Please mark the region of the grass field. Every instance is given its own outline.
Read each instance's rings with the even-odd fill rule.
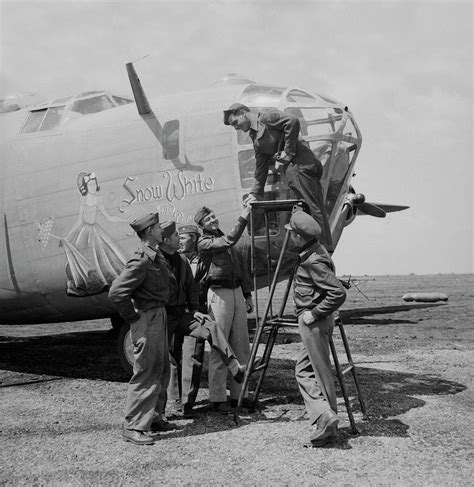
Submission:
[[[0,455],[0,485],[336,485],[340,486],[397,485],[456,486],[472,484],[474,416],[473,372],[474,275],[366,276],[355,278],[343,311],[345,327],[369,412],[368,421],[362,419],[352,385],[348,382],[360,435],[351,434],[341,394],[338,399],[342,421],[338,440],[326,448],[307,448],[309,427],[293,373],[295,356],[300,346],[299,337],[292,331],[279,335],[261,394],[260,406],[256,412],[243,414],[237,427],[230,418],[216,415],[207,409],[207,381],[205,376],[199,396],[199,416],[194,420],[177,419],[180,429],[166,434],[152,447],[140,447],[124,443],[120,436],[127,377],[118,366],[114,340],[107,321],[1,327],[0,332],[0,415],[2,449]],[[443,292],[451,296],[446,304],[429,307],[410,307],[400,299],[406,292]],[[338,336],[335,340],[340,359],[344,358]]]

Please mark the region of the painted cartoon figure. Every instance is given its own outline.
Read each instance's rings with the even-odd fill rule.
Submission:
[[[99,192],[100,188],[95,173],[80,172],[77,178],[77,187],[81,194],[79,216],[73,227],[65,237],[60,239],[60,244],[65,250],[67,261],[66,269],[67,279],[67,294],[71,296],[82,296],[98,294],[106,290],[114,279],[121,271],[126,261],[119,247],[114,243],[112,238],[97,222],[98,209],[109,223],[128,223],[128,221],[120,217],[109,215],[106,210]]]

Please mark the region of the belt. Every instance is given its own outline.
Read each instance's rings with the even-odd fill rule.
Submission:
[[[156,301],[141,301],[137,302],[135,299],[135,304],[138,309],[142,311],[147,311],[154,308],[158,308],[165,307],[166,302]]]
[[[210,283],[210,287],[233,289],[240,288],[241,284],[242,283],[229,280],[217,280],[215,281],[211,281]]]

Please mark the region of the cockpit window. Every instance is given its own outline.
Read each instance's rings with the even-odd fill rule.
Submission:
[[[285,88],[271,86],[259,85],[249,85],[243,92],[241,96],[240,100],[243,104],[256,106],[278,106]]]
[[[123,105],[134,102],[130,99],[125,97],[112,95],[107,92],[95,92],[85,92],[75,96],[70,96],[58,99],[51,102],[43,103],[30,110],[25,123],[21,131],[24,134],[51,130],[82,116],[96,113]]]
[[[73,112],[77,112],[81,114],[90,114],[95,113],[112,108],[115,106],[110,98],[105,95],[101,95],[90,98],[75,101],[72,106],[71,111]]]
[[[43,109],[41,110],[31,111],[23,128],[22,133],[32,133],[38,131],[39,128],[46,114],[47,109]]]
[[[41,131],[51,130],[60,124],[61,119],[64,112],[64,106],[59,106],[57,107],[52,107],[47,110],[46,115],[39,129]]]
[[[287,94],[286,99],[287,101],[295,103],[305,103],[309,102],[313,104],[316,99],[310,94],[301,90],[293,89]]]
[[[300,119],[301,129],[301,135],[306,136],[316,136],[330,134],[335,132],[340,128],[342,119],[342,113],[340,109],[328,108],[322,108],[304,107],[298,108],[292,107],[288,107],[285,111],[294,115]]]
[[[0,98],[0,113],[6,113],[19,110],[20,106],[15,97],[6,97],[4,98]]]
[[[118,106],[127,104],[132,103],[132,100],[122,97],[116,96],[112,96],[113,100],[117,103]]]

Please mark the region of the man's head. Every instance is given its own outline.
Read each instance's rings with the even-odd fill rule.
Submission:
[[[240,130],[244,132],[248,132],[251,126],[250,111],[248,107],[240,103],[234,103],[228,109],[224,111],[224,124],[232,126],[236,130]]]
[[[178,233],[176,229],[176,223],[173,221],[167,221],[160,224],[162,231],[162,241],[160,244],[160,249],[170,254],[174,254],[178,251],[180,247]]]
[[[321,228],[317,222],[311,216],[300,209],[297,209],[291,216],[289,224],[285,224],[285,228],[291,230],[290,236],[296,247],[303,247],[308,242],[312,240],[319,240],[321,233]]]
[[[219,228],[219,221],[215,215],[214,211],[207,207],[201,207],[196,213],[194,217],[194,221],[204,230],[209,231],[217,231]]]
[[[150,213],[132,221],[130,225],[137,234],[140,239],[145,242],[153,246],[159,244],[162,240],[162,230],[159,223],[159,213]]]
[[[199,228],[195,225],[181,225],[178,229],[180,248],[181,252],[186,253],[193,252],[197,250],[197,242],[199,235]]]

